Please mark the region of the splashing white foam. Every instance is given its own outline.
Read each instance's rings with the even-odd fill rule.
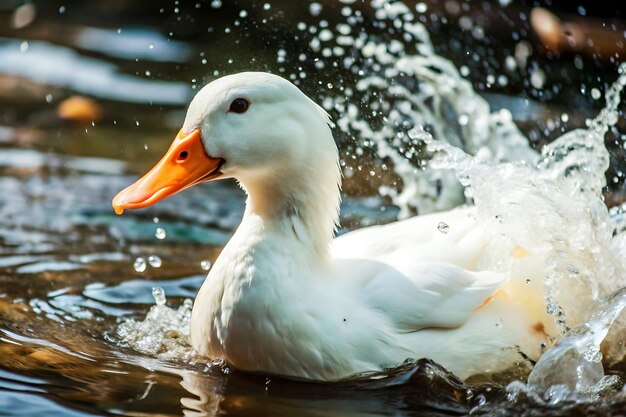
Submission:
[[[119,325],[112,336],[114,342],[122,346],[127,347],[147,355],[159,357],[161,359],[171,361],[181,361],[186,363],[197,362],[199,359],[191,347],[189,340],[189,333],[192,305],[192,300],[186,299],[176,310],[167,306],[164,290],[159,287],[154,287],[152,293],[156,304],[151,307],[144,320],[127,319]]]
[[[542,248],[543,262],[546,267],[545,288],[547,311],[554,316],[566,335],[548,353],[544,354],[531,373],[528,383],[531,390],[541,392],[547,401],[556,402],[571,398],[572,393],[596,393],[616,383],[615,377],[605,377],[601,361],[600,345],[605,339],[612,325],[626,306],[626,264],[623,250],[624,232],[615,228],[609,212],[603,201],[602,190],[606,183],[604,173],[609,165],[609,154],[604,144],[604,134],[616,123],[621,90],[626,86],[626,63],[619,68],[619,77],[607,92],[607,104],[598,116],[587,123],[588,128],[568,132],[543,149],[539,163],[535,166],[524,163],[499,163],[474,157],[446,143],[434,140],[426,131],[416,130],[413,135],[425,141],[431,151],[442,153],[434,161],[433,166],[456,170],[460,182],[467,186],[466,192],[474,201],[480,221],[494,234],[493,260],[508,259],[505,255],[511,245],[502,244],[502,237],[521,247]],[[497,261],[481,267],[497,269],[511,265],[499,265]],[[613,343],[619,347],[613,354],[624,355],[622,343]]]
[[[482,155],[496,161],[524,160],[533,164],[539,157],[514,123],[510,112],[506,110],[492,113],[487,102],[473,90],[471,83],[463,78],[452,62],[436,54],[426,29],[404,3],[385,0],[374,0],[371,5],[375,11],[378,27],[391,28],[402,35],[391,40],[377,33],[368,33],[358,28],[360,21],[352,14],[348,14],[345,21],[323,31],[333,31],[333,36],[315,36],[310,44],[313,51],[320,51],[324,58],[325,51],[334,50],[330,42],[335,42],[347,51],[337,56],[351,72],[361,75],[354,85],[343,89],[341,95],[328,94],[323,101],[327,110],[335,109],[337,113],[336,124],[343,132],[357,139],[356,155],[362,154],[364,148],[372,148],[378,158],[390,162],[396,175],[401,179],[401,185],[383,185],[379,190],[381,195],[390,197],[393,203],[400,208],[399,217],[407,217],[416,211],[422,214],[454,207],[464,202],[463,191],[452,171],[420,166],[415,162],[429,157],[410,133],[411,129],[418,126],[426,128],[436,138],[460,148],[473,155]],[[367,103],[368,108],[359,110],[356,97],[363,103]],[[363,111],[372,112],[369,118]]]
[[[528,385],[533,391],[545,394],[558,388],[560,393],[568,396],[574,393],[578,395],[585,394],[594,396],[611,385],[616,386],[620,381],[616,375],[605,376],[600,349],[600,345],[605,338],[611,326],[622,311],[626,306],[626,289],[621,289],[608,300],[599,304],[591,318],[585,323],[572,330],[564,337],[549,351],[542,356],[533,369],[528,379]]]

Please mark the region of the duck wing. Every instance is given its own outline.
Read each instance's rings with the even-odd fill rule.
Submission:
[[[336,259],[359,259],[378,260],[393,265],[404,258],[433,262],[445,262],[457,265],[465,269],[475,270],[485,247],[489,244],[489,236],[476,222],[474,206],[450,211],[419,216],[385,225],[366,227],[345,234],[335,239],[332,245],[332,256]]]
[[[487,271],[475,272],[466,270],[450,263],[420,262],[393,267],[389,266],[376,273],[362,288],[360,295],[361,300],[372,309],[382,313],[394,328],[400,332],[412,332],[427,328],[453,328],[461,326],[466,323],[473,313],[488,302],[507,280],[506,275]]]

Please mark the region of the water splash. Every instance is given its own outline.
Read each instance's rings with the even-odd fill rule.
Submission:
[[[171,308],[166,305],[166,298],[163,288],[154,287],[152,293],[156,304],[151,307],[144,320],[127,319],[121,322],[110,337],[113,342],[121,346],[130,348],[141,353],[152,356],[156,356],[163,360],[191,363],[200,361],[189,342],[189,331],[192,307],[192,299],[187,299],[176,309]]]
[[[573,395],[586,395],[594,397],[611,387],[621,386],[619,377],[615,375],[605,376],[600,349],[601,344],[607,335],[611,326],[626,306],[626,288],[620,290],[609,299],[604,302],[599,303],[594,313],[588,321],[574,329],[565,336],[550,350],[541,357],[531,372],[528,379],[528,385],[533,392],[542,393],[554,401],[558,397],[559,401],[569,398]]]
[[[617,376],[605,376],[600,348],[611,327],[626,306],[625,271],[623,252],[623,229],[614,237],[616,229],[602,198],[602,190],[606,183],[604,174],[609,164],[609,155],[604,143],[604,134],[616,124],[621,92],[626,84],[626,63],[620,66],[618,78],[606,93],[607,104],[597,117],[587,123],[588,128],[570,131],[542,149],[540,162],[535,166],[523,163],[499,163],[474,157],[451,145],[434,139],[424,130],[417,129],[413,135],[426,143],[430,151],[439,153],[432,166],[454,169],[478,208],[478,215],[489,227],[522,247],[543,248],[543,260],[547,271],[545,277],[546,308],[566,334],[553,348],[543,355],[530,374],[527,386],[519,383],[509,386],[511,392],[528,391],[540,400],[553,404],[583,395],[594,398],[619,383]],[[569,325],[575,325],[574,331],[569,329]],[[612,211],[620,216],[622,212]]]
[[[430,157],[411,133],[412,129],[419,126],[426,128],[434,137],[458,147],[473,155],[479,154],[497,161],[514,160],[537,161],[538,156],[513,122],[511,113],[507,110],[492,113],[487,102],[473,90],[471,83],[463,78],[452,62],[436,54],[426,28],[404,3],[385,0],[373,0],[371,5],[375,12],[379,30],[365,31],[359,26],[362,22],[360,12],[344,13],[345,21],[337,23],[335,27],[317,27],[310,44],[312,50],[321,54],[316,66],[323,67],[325,61],[334,58],[353,73],[359,75],[354,85],[345,85],[348,81],[341,79],[340,96],[330,90],[322,99],[325,108],[333,112],[338,129],[356,140],[354,152],[342,161],[360,160],[368,148],[387,164],[400,179],[393,184],[380,185],[379,193],[390,198],[400,209],[399,218],[407,217],[416,211],[421,214],[454,207],[464,202],[463,190],[452,171],[431,168],[419,162]],[[400,35],[391,40],[380,32],[380,28],[392,30]],[[358,102],[365,103],[360,108]]]

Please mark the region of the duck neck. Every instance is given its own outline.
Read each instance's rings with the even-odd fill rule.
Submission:
[[[336,164],[325,171],[321,179],[320,172],[297,176],[282,175],[283,181],[269,180],[261,176],[241,182],[248,196],[244,220],[251,218],[260,219],[264,239],[275,239],[277,235],[292,247],[297,247],[299,251],[315,262],[329,259],[329,248],[338,223],[340,196],[339,182],[341,178]]]

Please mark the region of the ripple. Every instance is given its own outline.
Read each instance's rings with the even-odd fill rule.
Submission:
[[[154,302],[152,294],[152,289],[156,284],[165,290],[169,297],[188,297],[193,298],[201,285],[205,278],[202,274],[179,279],[154,281],[146,280],[130,280],[124,281],[117,285],[111,286],[107,286],[101,283],[94,283],[87,286],[83,292],[84,296],[95,300],[111,304],[150,304]]]
[[[36,169],[44,167],[51,168],[68,170],[83,173],[90,173],[118,175],[124,172],[126,168],[126,163],[116,160],[106,158],[92,157],[81,157],[60,155],[49,153],[45,153],[34,150],[26,149],[3,149],[0,153],[0,168],[25,169],[23,168]]]
[[[10,256],[0,257],[0,268],[7,268],[21,265],[28,264],[38,261],[45,260],[49,260],[50,257],[41,256],[21,255],[17,255],[15,256]]]
[[[75,44],[79,48],[101,53],[114,57],[132,60],[138,59],[159,62],[183,62],[189,60],[193,52],[192,48],[186,43],[172,40],[155,31],[142,28],[122,28],[115,30],[86,27],[79,31]]]
[[[85,94],[101,98],[134,103],[153,103],[173,105],[186,103],[190,96],[191,89],[188,84],[180,82],[149,80],[121,73],[117,66],[106,61],[83,56],[71,49],[42,41],[29,41],[27,51],[21,51],[22,41],[4,39],[0,46],[0,73],[23,77],[37,83],[66,88]]]
[[[57,261],[43,261],[40,262],[29,264],[17,268],[16,272],[23,274],[35,274],[50,271],[68,271],[80,269],[83,267],[78,264],[69,262]]]

